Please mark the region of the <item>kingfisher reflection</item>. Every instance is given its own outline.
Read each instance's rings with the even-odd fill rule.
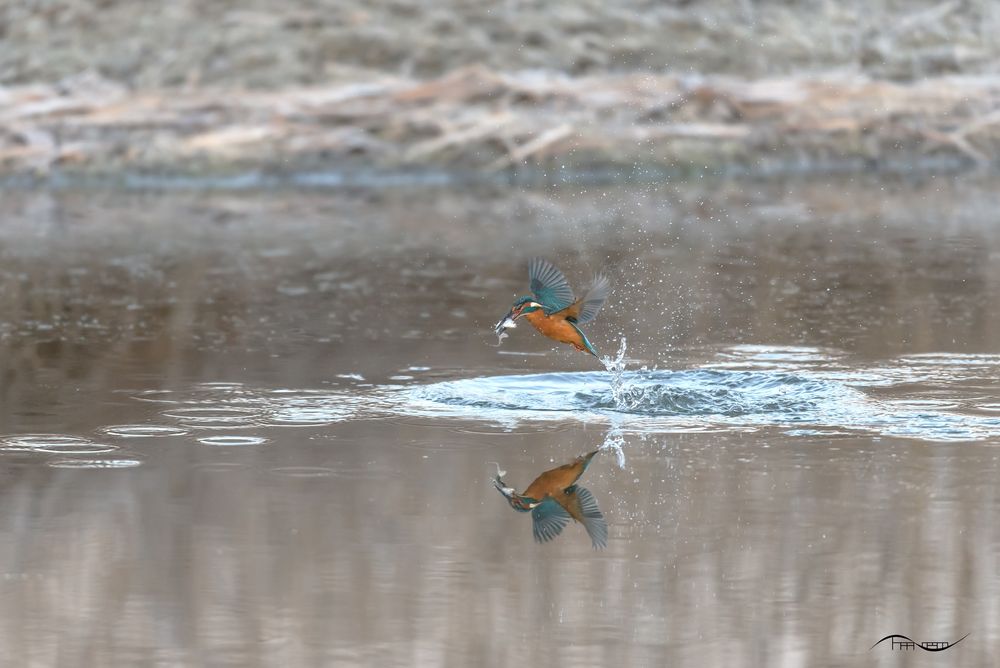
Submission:
[[[512,508],[520,512],[532,512],[533,534],[537,542],[547,542],[560,534],[571,518],[584,526],[596,550],[607,546],[607,524],[591,492],[576,483],[599,450],[595,450],[576,458],[573,462],[543,472],[519,495],[514,488],[507,485],[502,478],[505,472],[498,470],[493,482],[495,487],[508,501]]]

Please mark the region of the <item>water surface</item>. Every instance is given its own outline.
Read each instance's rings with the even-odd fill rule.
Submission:
[[[890,632],[928,641],[967,639],[944,656],[953,664],[983,664],[997,657],[1000,445],[1000,230],[995,221],[995,179],[970,176],[959,180],[722,182],[598,189],[318,191],[119,193],[105,191],[5,192],[0,200],[0,454],[3,465],[0,524],[0,656],[10,665],[526,665],[894,665],[899,653],[870,645]],[[600,268],[614,277],[616,291],[587,335],[610,361],[613,369],[519,326],[499,347],[490,327],[526,287],[524,267],[533,254],[551,258],[579,285]],[[529,517],[513,512],[490,484],[498,464],[520,490],[542,471],[604,445],[584,479],[610,523],[609,548],[596,552],[579,525],[544,546],[533,543]]]

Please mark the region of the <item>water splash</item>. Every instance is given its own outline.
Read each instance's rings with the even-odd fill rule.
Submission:
[[[619,405],[624,385],[624,375],[626,367],[627,338],[623,336],[620,340],[619,347],[615,358],[611,358],[607,355],[600,360],[608,372],[612,374],[611,381],[611,391],[612,397],[616,405]]]
[[[616,407],[621,407],[623,394],[625,386],[625,381],[627,338],[622,335],[616,355],[613,359],[606,355],[600,360],[611,375],[610,389],[612,399]],[[600,447],[601,450],[611,450],[615,455],[618,468],[625,470],[624,439],[618,420],[612,420],[612,424],[605,436],[605,440]]]
[[[994,414],[974,415],[928,405],[913,407],[875,399],[855,384],[812,372],[726,370],[722,369],[652,370],[624,371],[622,359],[613,363],[614,372],[559,373],[473,378],[408,388],[406,401],[394,409],[404,414],[472,419],[508,425],[544,421],[572,421],[611,424],[626,433],[663,433],[722,431],[753,431],[767,426],[798,430],[810,427],[840,434],[863,432],[940,441],[980,440],[1000,437],[1000,419]]]
[[[608,372],[619,373],[625,370],[625,356],[627,349],[627,339],[623,336],[620,340],[619,347],[615,357],[604,356],[600,360]]]
[[[786,435],[831,437],[863,433],[938,441],[1000,440],[1000,382],[995,379],[1000,356],[940,355],[889,359],[867,367],[852,366],[843,354],[819,349],[743,346],[722,350],[700,366],[677,370],[626,369],[627,339],[621,337],[616,356],[602,358],[603,371],[477,377],[425,384],[361,385],[323,390],[254,388],[236,384],[207,383],[179,391],[162,390],[134,395],[138,400],[163,404],[161,415],[180,424],[175,430],[203,440],[209,430],[324,426],[338,422],[391,417],[468,420],[454,426],[455,432],[571,428],[573,424],[598,424],[608,429],[604,447],[614,451],[620,466],[624,466],[623,437],[630,434],[751,432],[769,428]],[[46,444],[59,451],[80,446],[59,435],[0,437],[0,450],[23,452]],[[101,430],[105,435],[128,436],[163,431],[162,425],[116,425]],[[433,441],[413,441],[415,448],[470,447]]]

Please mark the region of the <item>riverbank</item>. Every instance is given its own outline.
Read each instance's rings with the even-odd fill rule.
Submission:
[[[938,171],[993,166],[1000,136],[1000,8],[986,0],[936,0],[790,3],[771,0],[690,0],[553,3],[518,0],[494,2],[391,0],[318,0],[145,4],[114,0],[52,0],[45,3],[10,3],[0,9],[0,183],[81,183],[312,184],[508,180],[528,182],[673,178],[693,174],[879,170]]]
[[[885,168],[896,170],[992,166],[1000,145],[1000,76],[946,76],[910,82],[881,81],[858,75],[745,79],[729,76],[684,77],[647,74],[607,74],[578,77],[542,72],[500,73],[473,65],[430,80],[384,75],[376,79],[270,91],[211,89],[136,92],[91,74],[55,84],[15,86],[0,90],[0,171],[4,176],[35,180],[110,177],[121,174],[203,178],[252,173],[262,175],[365,173],[370,174],[433,173],[468,177],[513,174],[535,180],[582,174],[702,173]]]

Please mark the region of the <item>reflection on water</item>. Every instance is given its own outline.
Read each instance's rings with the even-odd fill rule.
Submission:
[[[571,520],[584,526],[596,550],[607,546],[608,532],[607,524],[592,493],[577,482],[587,469],[598,450],[594,450],[578,457],[571,462],[543,472],[520,494],[502,479],[505,472],[498,469],[493,481],[494,486],[504,497],[515,511],[531,514],[534,539],[541,544],[558,537]]]
[[[871,643],[892,632],[927,639],[970,637],[948,652],[952,664],[994,662],[999,635],[1000,461],[1000,229],[994,221],[996,183],[985,178],[915,182],[724,182],[584,191],[170,193],[6,192],[0,202],[0,498],[6,511],[0,518],[0,656],[4,665],[520,665],[552,656],[569,665],[839,665],[893,661]],[[616,288],[587,336],[606,353],[627,336],[629,350],[602,372],[592,359],[517,330],[496,349],[495,306],[522,292],[526,259],[544,254],[573,276],[604,267]],[[582,479],[608,524],[607,549],[593,551],[570,521],[559,541],[536,546],[523,517],[498,507],[489,462],[503,462],[506,480],[527,482],[597,447],[603,450]]]

